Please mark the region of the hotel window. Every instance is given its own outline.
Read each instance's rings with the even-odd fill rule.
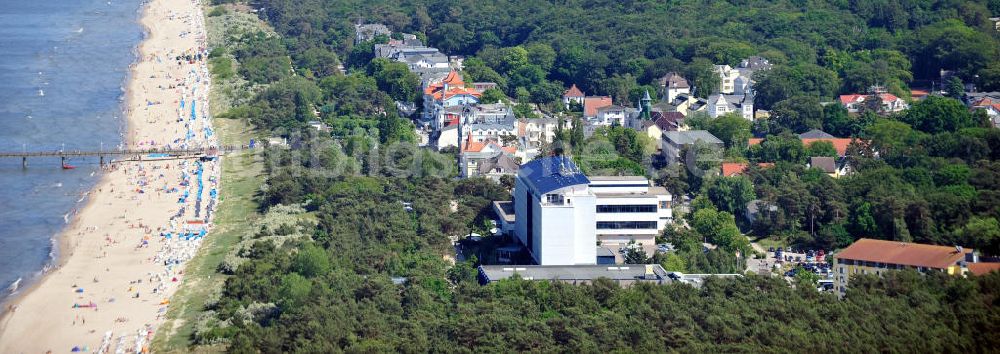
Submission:
[[[661,201],[660,204],[660,209],[667,209],[671,207],[670,202],[671,201]]]
[[[553,204],[562,205],[564,201],[564,199],[563,195],[559,194],[547,194],[546,197],[546,202],[549,204]]]
[[[596,205],[596,213],[649,213],[656,212],[656,205]]]
[[[596,223],[596,229],[656,229],[656,221],[600,221]]]

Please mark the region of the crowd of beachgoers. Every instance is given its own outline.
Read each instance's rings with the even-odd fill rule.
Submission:
[[[64,256],[62,264],[10,305],[0,323],[0,352],[54,352],[141,353],[149,351],[149,344],[170,305],[170,297],[178,288],[185,275],[184,266],[195,255],[205,237],[210,237],[213,217],[219,201],[220,157],[179,158],[162,154],[152,154],[125,161],[114,161],[105,167],[102,182],[89,194],[87,204],[70,220],[61,240]],[[200,2],[196,0],[151,0],[145,7],[141,22],[148,28],[148,36],[140,46],[138,61],[133,65],[127,94],[128,134],[125,138],[130,148],[155,149],[207,149],[218,146],[208,107],[210,76],[207,65],[206,30]]]

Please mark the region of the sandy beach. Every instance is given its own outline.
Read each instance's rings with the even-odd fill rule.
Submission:
[[[220,166],[218,160],[170,159],[155,156],[142,156],[142,161],[117,161],[107,167],[100,183],[90,192],[85,206],[68,221],[68,226],[59,237],[62,253],[59,266],[14,301],[0,320],[0,353],[69,353],[75,348],[87,352],[145,352],[169,305],[169,299],[184,278],[183,264],[194,255],[203,237],[207,237],[216,205]],[[139,58],[132,68],[126,94],[126,112],[129,134],[124,140],[134,148],[207,148],[216,144],[207,111],[209,83],[204,17],[198,0],[151,0],[144,8],[141,22],[149,33],[139,47]]]

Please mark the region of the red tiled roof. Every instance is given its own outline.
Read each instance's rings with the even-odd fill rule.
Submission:
[[[819,141],[827,141],[831,143],[837,152],[839,156],[845,156],[848,147],[852,140],[851,138],[835,138],[831,139],[827,138],[816,138],[814,139],[802,139],[803,146],[808,147],[811,143]]]
[[[839,98],[841,104],[846,105],[850,103],[854,103],[858,102],[863,101],[863,98],[870,95],[856,94],[840,95]],[[877,95],[882,99],[883,102],[894,102],[900,99],[891,93],[881,93]]]
[[[464,82],[462,76],[456,71],[452,69],[442,82],[455,86],[464,86]]]
[[[473,89],[468,89],[460,87],[452,88],[450,86],[447,92],[437,91],[432,94],[435,100],[441,100],[460,95],[470,95],[477,98],[481,96],[481,93]]]
[[[584,117],[593,117],[597,115],[598,108],[610,106],[613,104],[611,97],[605,96],[593,96],[589,97],[584,97]]]
[[[993,101],[990,97],[985,97],[973,102],[972,107],[988,107],[994,105]]]
[[[563,97],[584,97],[585,95],[574,83],[569,89],[565,91]]]
[[[741,174],[746,171],[749,166],[750,165],[747,163],[725,162],[721,164],[722,176],[729,177]],[[762,168],[772,167],[776,164],[772,163],[758,163],[758,166]]]
[[[911,96],[915,97],[918,96],[928,96],[929,94],[929,92],[925,90],[914,89],[910,91]]]
[[[499,150],[511,155],[517,152],[517,146],[501,146],[496,142],[492,140],[487,140],[483,142],[479,142],[473,141],[470,135],[466,140],[466,141],[461,150],[464,152],[481,152],[487,147],[491,145],[495,147]]]
[[[971,273],[975,275],[983,275],[987,274],[991,272],[1000,270],[1000,262],[981,262],[979,263],[972,263],[968,264],[968,268]]]
[[[964,249],[960,254],[955,247],[870,239],[862,238],[836,254],[835,259],[847,259],[859,261],[876,262],[909,266],[942,269],[955,265],[964,259],[966,254],[972,252],[972,249]]]
[[[837,152],[839,156],[845,156],[847,148],[854,139],[848,138],[808,138],[806,139],[801,139],[804,146],[808,146],[812,143],[818,141],[829,141]],[[761,143],[765,140],[761,138],[752,138],[748,139],[749,146],[756,145]]]
[[[453,70],[440,82],[436,82],[429,85],[424,89],[424,93],[429,95],[439,91],[444,88],[445,83],[449,85],[449,92],[454,88],[463,88],[465,84],[460,74],[457,71]]]

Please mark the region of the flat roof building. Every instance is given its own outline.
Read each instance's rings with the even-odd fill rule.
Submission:
[[[556,156],[534,160],[520,166],[515,182],[513,197],[514,211],[514,233],[521,244],[525,246],[536,262],[541,265],[568,265],[595,264],[598,260],[597,246],[606,248],[621,257],[622,250],[632,242],[641,245],[649,255],[655,251],[655,237],[672,219],[672,196],[664,188],[651,186],[649,180],[642,176],[586,177],[569,157]]]
[[[635,265],[577,265],[555,266],[523,265],[483,265],[479,267],[479,278],[481,284],[485,284],[511,278],[516,275],[525,280],[554,280],[577,285],[590,283],[598,278],[607,278],[623,286],[630,285],[639,282],[650,282],[658,284],[663,284],[671,281],[666,271],[658,264],[645,265],[637,264]]]

